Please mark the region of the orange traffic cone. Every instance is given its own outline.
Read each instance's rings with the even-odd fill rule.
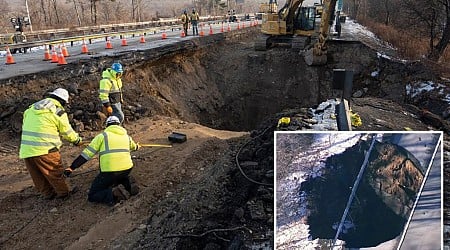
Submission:
[[[186,35],[184,29],[182,29],[181,33],[181,37],[185,37]]]
[[[227,31],[229,31],[227,32],[231,31],[230,23],[228,23]]]
[[[221,30],[220,32],[223,33],[224,31],[224,25],[222,21]]]
[[[55,46],[52,46],[52,52],[51,63],[58,63],[59,59],[58,60],[58,55],[56,51]]]
[[[240,25],[238,21],[237,31],[238,30],[240,30]]]
[[[125,36],[122,37],[121,46],[128,46],[127,41],[125,37]]]
[[[210,25],[209,35],[212,35],[213,33],[212,25]]]
[[[84,39],[82,40],[82,44],[81,53],[83,54],[87,54],[89,53],[88,48],[86,44]]]
[[[49,61],[51,60],[51,56],[49,50],[48,45],[45,45],[45,49],[44,58],[43,60],[45,61]]]
[[[143,33],[140,38],[140,43],[145,43],[145,38]]]
[[[15,64],[15,61],[10,51],[9,46],[7,46],[7,57],[6,64]]]
[[[109,38],[107,38],[106,43],[106,47],[104,48],[109,49],[113,49],[111,42]]]
[[[64,42],[63,44],[62,42],[62,48],[61,48],[63,56],[65,57],[69,57],[70,56],[67,49]]]
[[[162,34],[162,39],[167,39],[167,35],[165,31],[165,29]]]
[[[199,35],[202,36],[204,36],[204,33],[203,28],[204,24],[200,24],[200,31]]]
[[[245,20],[242,25],[243,30],[245,27]]]
[[[64,50],[60,47],[59,46],[58,61],[57,65],[59,66],[63,65],[67,65],[67,63],[64,56],[63,51]]]

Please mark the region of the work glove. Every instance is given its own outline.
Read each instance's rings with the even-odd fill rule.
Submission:
[[[76,146],[82,146],[82,139],[83,138],[79,137],[78,138],[73,144]]]
[[[68,167],[70,168],[66,168],[63,172],[63,176],[66,177],[70,177],[70,175],[71,175],[73,171],[72,168]]]
[[[112,114],[113,110],[111,106],[103,106],[103,113],[104,113],[109,116]]]

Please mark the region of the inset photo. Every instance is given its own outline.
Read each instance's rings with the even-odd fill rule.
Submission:
[[[430,131],[414,132],[410,131],[392,132],[305,132],[275,132],[275,249],[378,249],[382,250],[399,249],[442,249],[443,239],[443,205],[443,136],[442,132]]]

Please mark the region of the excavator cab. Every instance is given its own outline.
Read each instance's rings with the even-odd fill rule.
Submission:
[[[315,7],[302,7],[297,10],[296,16],[294,20],[294,34],[301,35],[311,35],[311,34],[315,29],[315,11],[316,13]]]
[[[315,31],[315,13],[316,11],[314,6],[302,6],[303,1],[295,0],[290,0],[285,3],[287,4],[277,12],[268,12],[263,14],[262,18],[261,31],[262,35],[255,43],[255,50],[266,50],[271,47],[278,45],[289,45],[296,51],[303,49],[310,43],[311,37]]]

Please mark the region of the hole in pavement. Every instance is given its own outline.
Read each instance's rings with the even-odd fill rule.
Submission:
[[[393,144],[377,142],[369,159],[369,163],[356,193],[356,197],[351,206],[341,234],[338,238],[346,242],[346,247],[354,248],[373,247],[381,243],[395,238],[400,235],[412,208],[415,196],[419,189],[423,178],[423,174],[414,162],[417,162],[408,155],[403,148]],[[302,183],[300,191],[306,193],[308,198],[308,208],[310,212],[307,220],[310,227],[310,233],[313,239],[317,238],[324,239],[334,239],[335,235],[353,185],[364,159],[364,153],[369,147],[369,142],[361,141],[354,146],[348,149],[343,153],[327,158],[322,176],[309,179]]]

